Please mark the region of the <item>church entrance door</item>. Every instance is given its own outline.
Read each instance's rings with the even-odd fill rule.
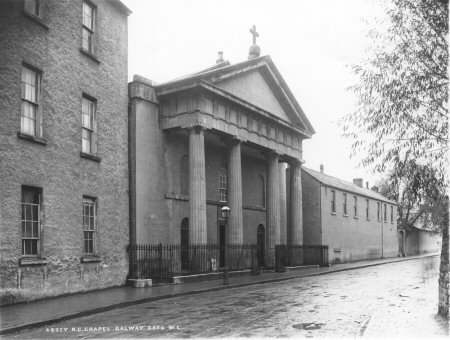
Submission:
[[[188,218],[184,218],[181,223],[181,239],[180,237],[181,243],[181,249],[180,253],[181,261],[181,270],[189,270],[189,222]]]
[[[219,240],[220,254],[220,258],[219,267],[222,268],[224,267],[225,251],[225,244],[226,240],[225,237],[226,237],[225,233],[226,229],[225,230],[225,225],[220,225],[219,228]]]
[[[264,225],[260,224],[257,229],[257,239],[258,255],[258,259],[259,267],[264,267],[265,265],[265,230]]]

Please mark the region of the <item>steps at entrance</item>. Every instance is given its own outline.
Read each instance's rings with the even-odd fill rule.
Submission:
[[[301,266],[295,266],[287,267],[285,268],[286,272],[300,270],[310,269],[313,268],[317,268],[320,266],[318,265],[303,265]]]
[[[212,272],[214,273],[199,274],[185,275],[173,276],[172,279],[172,283],[186,283],[206,281],[214,280],[218,279],[222,279],[224,273],[220,272]],[[228,272],[228,276],[231,277],[237,277],[242,276],[251,275],[251,270],[242,270],[240,271],[232,271]]]

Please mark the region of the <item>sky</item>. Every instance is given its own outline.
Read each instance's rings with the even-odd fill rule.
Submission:
[[[159,83],[198,71],[213,65],[218,57],[218,51],[223,51],[225,60],[235,63],[247,60],[248,50],[252,43],[251,27],[255,24],[259,35],[257,42],[261,49],[261,54],[270,56],[316,131],[312,138],[303,142],[304,166],[316,170],[323,164],[325,173],[351,182],[353,178],[361,177],[372,186],[380,176],[372,174],[370,170],[358,166],[358,158],[350,159],[350,141],[342,137],[342,128],[338,126],[338,120],[355,109],[356,98],[346,89],[358,80],[352,75],[350,65],[360,62],[367,54],[367,48],[370,43],[366,37],[367,31],[374,18],[383,16],[380,2],[371,0],[244,0],[121,0],[133,12],[128,19],[128,44],[129,48],[128,61],[129,79],[138,74]]]

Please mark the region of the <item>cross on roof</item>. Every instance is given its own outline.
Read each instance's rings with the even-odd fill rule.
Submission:
[[[259,35],[256,31],[256,27],[257,26],[253,25],[253,28],[250,29],[250,33],[252,34],[253,38],[253,45],[257,44],[256,43],[256,37],[260,36]]]

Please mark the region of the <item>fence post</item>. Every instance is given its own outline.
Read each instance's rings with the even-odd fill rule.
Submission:
[[[158,263],[159,270],[158,271],[159,277],[159,281],[161,284],[162,280],[162,243],[160,243],[158,247],[159,256]]]

